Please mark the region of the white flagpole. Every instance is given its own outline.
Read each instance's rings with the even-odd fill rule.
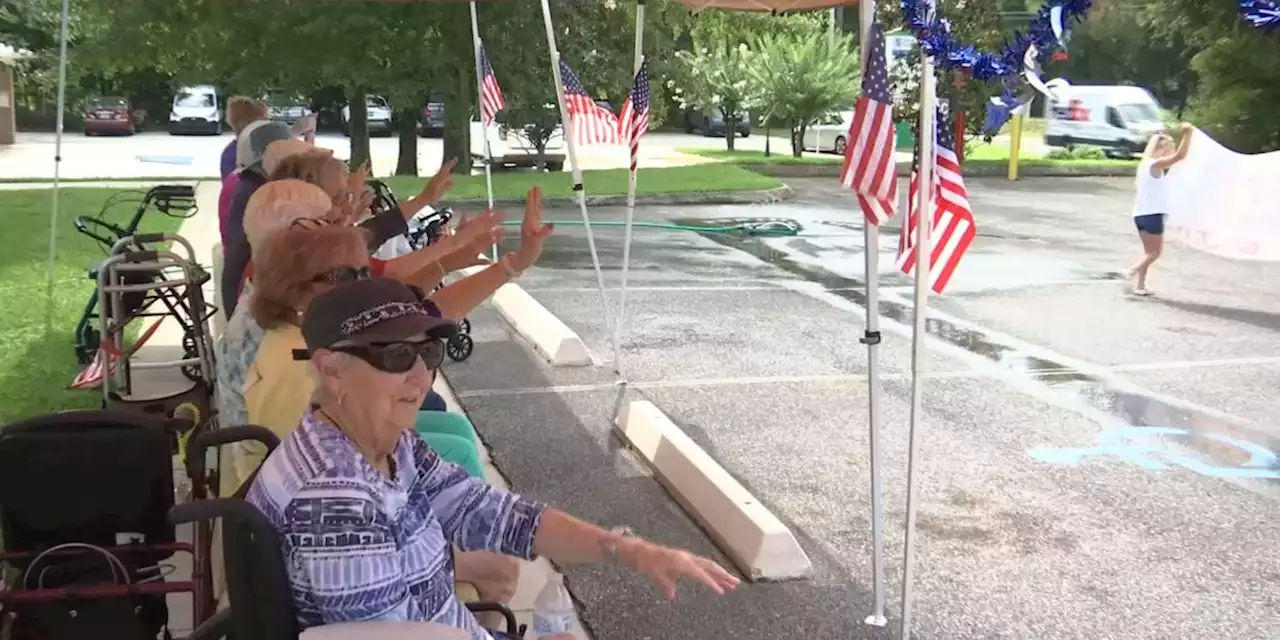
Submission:
[[[637,184],[637,167],[632,167],[629,173],[629,179],[624,228],[624,241],[618,313],[614,336],[614,360],[615,372],[620,379],[620,386],[625,390],[626,380],[622,373],[622,359],[621,348],[625,314],[630,257],[632,241],[634,215]],[[643,62],[643,43],[646,0],[638,0],[636,11],[636,18],[633,73],[633,81]]]
[[[474,1],[469,3],[471,27],[473,35],[473,49],[475,61],[475,70],[477,85],[477,112],[480,116],[481,132],[485,157],[484,162],[485,179],[488,207],[493,210],[494,202],[491,171],[492,159],[491,147],[488,135],[488,126],[484,123],[483,110],[483,76],[481,56],[482,50],[482,41],[479,35],[477,6]],[[492,258],[495,262],[499,260],[499,248],[496,242],[492,245]]]
[[[571,118],[568,111],[563,82],[560,70],[560,54],[557,47],[549,0],[540,0],[549,50],[558,105],[561,117],[562,130],[566,145],[573,181],[573,190],[577,197],[600,294],[603,306],[606,325],[613,325],[613,316],[607,295],[601,266],[587,208],[582,172],[576,155],[576,143],[571,132]]]
[[[882,387],[879,378],[878,354],[881,337],[878,326],[879,316],[878,286],[879,274],[879,226],[864,220],[864,277],[866,290],[865,311],[865,333],[859,341],[867,346],[868,398],[868,418],[869,432],[872,548],[873,612],[864,620],[869,625],[883,627],[888,623],[885,616],[884,517],[883,494],[880,467],[880,408]],[[864,0],[859,4],[860,26],[861,65],[864,73],[871,54],[871,30],[875,17],[875,0]]]
[[[934,194],[933,180],[936,133],[936,92],[933,61],[928,55],[922,55],[918,171],[918,189],[919,201],[915,248],[915,290],[913,310],[914,316],[911,369],[912,379],[907,482],[906,529],[904,545],[904,563],[902,593],[902,612],[900,640],[909,640],[912,608],[912,591],[914,575],[915,527],[917,508],[917,457],[919,450],[919,426],[922,416],[923,380],[920,373],[926,354],[926,319],[930,277],[930,259],[932,251],[931,227],[933,220],[932,202]]]
[[[60,22],[60,48],[58,72],[56,126],[55,140],[54,177],[51,203],[47,265],[46,329],[52,329],[54,312],[53,293],[54,289],[57,233],[59,212],[60,176],[61,155],[66,99],[66,79],[69,9],[69,0],[62,0]],[[98,304],[105,304],[104,299]]]

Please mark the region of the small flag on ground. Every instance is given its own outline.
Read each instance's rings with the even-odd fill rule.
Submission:
[[[586,91],[576,74],[564,61],[560,59],[559,66],[564,87],[567,108],[570,116],[570,133],[572,140],[580,144],[618,144],[618,121],[616,115],[597,104]]]
[[[932,247],[929,266],[930,287],[938,294],[942,293],[976,235],[976,224],[970,208],[955,148],[955,140],[946,111],[940,107],[938,111],[937,130],[933,171],[932,226],[930,235]],[[914,246],[916,225],[918,220],[918,187],[917,173],[913,170],[910,182],[908,218],[902,229],[899,241],[898,267],[906,274],[914,276],[917,258]]]
[[[91,363],[77,375],[71,384],[71,389],[85,390],[99,387],[107,376],[115,374],[118,362],[122,359],[123,353],[110,340],[102,340]],[[151,324],[147,329],[134,343],[129,352],[129,356],[137,352],[156,332],[160,325],[159,320]]]
[[[893,118],[893,102],[889,89],[889,83],[885,67],[885,40],[883,31],[877,22],[871,25],[870,50],[862,82],[862,94],[858,99],[847,139],[844,162],[840,177],[843,185],[853,190],[868,221],[879,226],[896,212],[897,196],[897,176],[895,158],[895,128]]]
[[[650,102],[650,91],[647,67],[647,60],[642,60],[629,96],[624,104],[619,118],[618,131],[621,139],[629,142],[631,163],[630,168],[635,171],[638,165],[638,150],[640,138],[644,136],[648,129]]]
[[[481,109],[482,122],[486,127],[493,124],[496,114],[505,109],[505,100],[486,52],[481,43],[480,48],[480,56],[482,76]]]

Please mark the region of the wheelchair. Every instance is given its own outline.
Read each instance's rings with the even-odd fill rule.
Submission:
[[[386,253],[380,250],[376,257],[388,259],[424,248],[439,240],[444,230],[453,217],[453,209],[446,207],[433,210],[426,210],[407,222],[408,230],[404,237],[398,238],[394,248]],[[446,342],[446,353],[451,360],[458,362],[464,361],[470,357],[474,350],[474,340],[470,337],[471,323],[465,318],[458,323],[460,332]],[[374,193],[372,212],[376,215],[387,212],[400,212],[399,202],[390,187],[385,182],[375,179],[368,182]]]
[[[174,525],[193,523],[199,528],[211,530],[213,522],[220,520],[229,606],[215,613],[194,629],[188,640],[306,640],[296,616],[279,536],[269,521],[253,506],[243,499],[253,481],[251,476],[234,496],[194,501],[172,507],[169,518]],[[269,451],[278,445],[278,439],[267,429],[249,425],[200,432],[190,440],[187,474],[193,478],[204,478],[206,454],[225,444],[246,440],[257,440],[266,446]],[[478,602],[465,605],[474,613],[493,612],[501,615],[507,633],[522,637],[525,632],[510,609],[498,603]]]
[[[181,542],[168,516],[175,503],[173,453],[176,436],[192,427],[183,421],[114,410],[93,410],[58,413],[0,426],[0,534],[3,538],[0,566],[6,588],[0,591],[0,636],[13,640],[81,640],[85,638],[110,638],[114,640],[172,639],[167,594],[192,593],[194,624],[200,624],[212,613],[208,565],[209,538],[197,531],[193,542]],[[174,580],[174,555],[181,553],[192,556],[191,579]]]

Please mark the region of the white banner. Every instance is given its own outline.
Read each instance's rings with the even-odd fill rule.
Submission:
[[[1198,129],[1193,132],[1187,157],[1169,172],[1169,208],[1166,233],[1192,248],[1229,259],[1280,262],[1280,151],[1261,154],[1242,154],[1227,149]]]

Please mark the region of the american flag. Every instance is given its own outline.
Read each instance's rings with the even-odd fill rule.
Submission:
[[[505,109],[505,100],[494,73],[489,57],[481,44],[480,49],[480,57],[482,76],[481,109],[482,122],[486,127],[493,124],[496,114]]]
[[[570,117],[570,133],[572,140],[580,144],[618,144],[618,120],[615,114],[597,104],[586,91],[576,74],[564,61],[560,59],[559,67],[564,88],[567,106]]]
[[[932,248],[929,266],[930,287],[938,294],[942,293],[976,235],[976,224],[970,208],[955,149],[955,141],[947,111],[941,105],[938,110],[936,143],[933,170],[933,225],[930,233]],[[903,226],[899,241],[898,266],[904,273],[914,276],[917,258],[914,246],[918,207],[918,193],[917,174],[913,171],[910,182],[908,216],[907,222]]]
[[[879,226],[896,212],[897,194],[897,177],[895,159],[895,130],[893,118],[893,105],[885,64],[886,55],[884,32],[877,22],[871,25],[869,54],[862,82],[862,94],[858,99],[847,139],[852,142],[845,147],[845,158],[840,178],[843,185],[853,190],[868,221]]]
[[[75,377],[71,385],[71,389],[84,390],[98,388],[108,375],[114,375],[117,369],[117,365],[124,355],[115,345],[112,341],[104,339],[100,344],[91,363]],[[160,325],[158,321],[152,323],[143,334],[139,336],[130,349],[129,356],[138,351],[156,332]]]
[[[647,60],[642,60],[640,67],[635,77],[634,84],[628,97],[622,108],[618,128],[620,138],[629,141],[631,156],[631,169],[636,170],[638,163],[638,151],[640,138],[644,136],[648,128],[650,104],[650,90],[647,66]]]

